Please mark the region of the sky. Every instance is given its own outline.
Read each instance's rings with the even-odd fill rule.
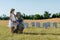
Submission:
[[[0,0],[0,16],[4,14],[8,15],[8,17],[10,13],[10,9],[13,8],[15,9],[15,15],[17,11],[18,12],[21,12],[22,14],[25,13],[26,15],[30,15],[34,14],[32,15],[39,13],[37,14],[43,15],[45,10],[46,11],[47,11],[52,14],[55,13],[60,12],[60,0]]]

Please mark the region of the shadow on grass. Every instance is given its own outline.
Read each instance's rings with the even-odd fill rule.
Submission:
[[[29,33],[26,32],[22,34],[31,35],[60,35],[60,34],[50,33]]]

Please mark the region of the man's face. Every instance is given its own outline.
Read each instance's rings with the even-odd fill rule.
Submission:
[[[21,15],[17,14],[17,18],[20,18],[20,16]]]

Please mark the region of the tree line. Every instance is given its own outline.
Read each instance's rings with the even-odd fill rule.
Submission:
[[[44,14],[42,15],[38,14],[40,13],[33,15],[27,15],[23,13],[22,15],[23,19],[27,19],[34,20],[46,19],[55,18],[60,18],[60,13],[56,13],[51,15],[52,14],[47,11],[44,11]],[[2,16],[0,16],[0,20],[9,20],[9,16],[6,16],[4,13],[2,18]]]

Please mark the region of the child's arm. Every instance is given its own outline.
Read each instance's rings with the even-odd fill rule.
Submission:
[[[14,15],[11,16],[11,21],[15,23],[16,23],[16,19]]]

